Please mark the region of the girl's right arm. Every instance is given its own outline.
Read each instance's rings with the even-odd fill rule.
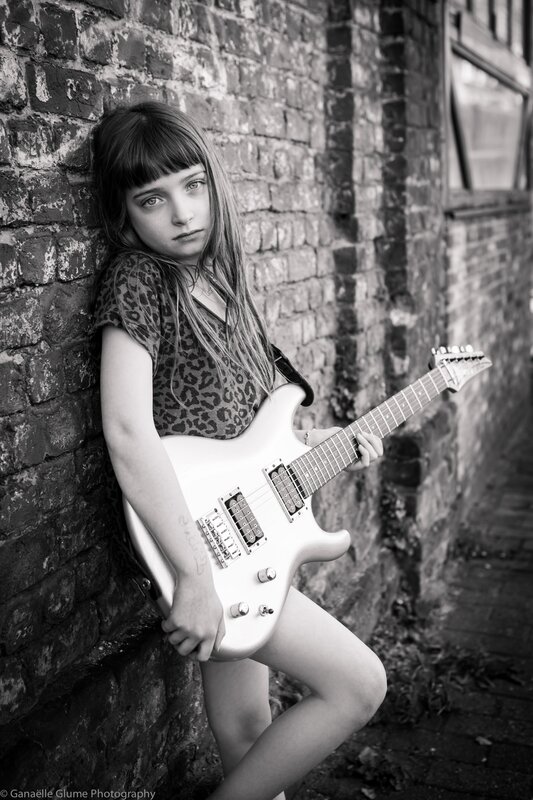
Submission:
[[[189,512],[171,463],[155,427],[152,414],[152,360],[147,350],[121,329],[107,324],[102,331],[101,382],[101,396],[103,431],[115,474],[122,491],[143,522],[153,534],[176,571],[177,580],[171,613],[161,625],[180,654],[187,655],[194,651],[199,660],[208,660],[213,647],[218,647],[224,634],[222,608],[214,587],[206,550],[195,522]]]

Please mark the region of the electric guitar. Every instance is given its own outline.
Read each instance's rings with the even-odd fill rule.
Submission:
[[[289,383],[278,388],[263,403],[248,429],[238,437],[228,440],[219,440],[183,435],[164,436],[161,440],[171,461],[192,517],[196,520],[207,551],[217,593],[223,606],[226,633],[213,659],[228,660],[248,657],[268,641],[279,617],[295,571],[304,562],[335,560],[349,548],[349,531],[326,532],[317,525],[311,509],[311,498],[314,493],[358,459],[356,432],[370,432],[384,437],[417,412],[425,407],[445,389],[456,391],[475,375],[491,366],[490,360],[469,346],[433,349],[429,373],[315,447],[305,446],[292,431],[292,419],[304,395],[302,387]],[[125,515],[135,556],[146,577],[138,585],[166,618],[170,612],[175,586],[175,572],[156,541],[124,496]]]

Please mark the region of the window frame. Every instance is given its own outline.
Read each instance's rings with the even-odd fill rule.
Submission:
[[[531,168],[531,147],[526,144],[531,140],[532,74],[531,64],[513,52],[508,44],[496,39],[491,29],[479,23],[472,12],[457,5],[452,1],[443,5],[445,45],[443,49],[444,55],[445,135],[443,151],[444,171],[444,211],[455,216],[459,211],[462,217],[471,209],[474,215],[489,207],[508,208],[529,207],[532,183]],[[524,97],[524,108],[514,178],[515,188],[507,189],[484,190],[472,188],[449,188],[449,152],[450,136],[455,138],[459,167],[466,187],[472,184],[461,121],[456,97],[452,82],[452,58],[453,54],[467,60],[513,90],[519,92]],[[531,12],[532,0],[524,0],[524,54],[531,63]],[[523,168],[526,174],[526,188],[517,188]]]

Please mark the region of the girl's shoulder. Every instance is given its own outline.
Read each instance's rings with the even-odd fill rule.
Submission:
[[[109,261],[102,273],[101,278],[102,285],[127,286],[125,285],[162,283],[163,279],[163,273],[161,268],[157,261],[146,254],[139,252],[126,252],[117,255]]]

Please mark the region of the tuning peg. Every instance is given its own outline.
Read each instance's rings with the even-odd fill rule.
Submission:
[[[462,353],[466,352],[466,350],[465,346],[461,345],[463,346],[460,346],[460,352],[462,352]]]
[[[431,353],[434,357],[436,355],[437,351],[435,347],[432,347],[431,349]]]
[[[471,353],[475,350],[474,349],[472,345],[468,344],[466,347],[466,352]]]
[[[451,347],[451,352],[456,354],[460,352],[460,350],[459,346],[455,345]]]
[[[447,352],[447,348],[445,346],[441,346],[439,349],[441,354],[446,354]]]

